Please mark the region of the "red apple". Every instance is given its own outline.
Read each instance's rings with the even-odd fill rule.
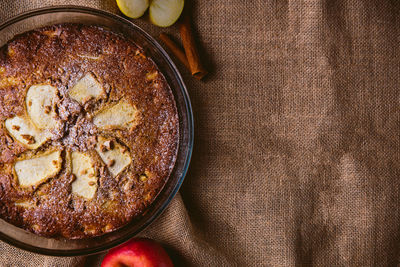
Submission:
[[[131,267],[173,267],[172,261],[164,249],[159,244],[152,240],[144,238],[134,238],[127,242],[110,250],[105,257],[102,262],[101,267],[120,267],[124,266]]]

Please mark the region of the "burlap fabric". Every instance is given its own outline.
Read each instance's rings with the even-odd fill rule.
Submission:
[[[400,80],[400,1],[367,0],[249,1],[236,0],[216,1],[197,1],[189,3],[194,6],[194,20],[199,36],[198,40],[212,74],[203,82],[197,81],[178,63],[191,95],[196,125],[194,154],[189,173],[181,191],[164,214],[142,234],[161,241],[168,248],[176,263],[185,266],[397,266],[400,262],[400,169],[399,164]],[[97,266],[101,260],[101,255],[84,258],[53,258],[32,254],[0,244],[0,266]],[[5,19],[26,10],[47,5],[74,4],[91,6],[119,13],[113,0],[75,1],[3,0],[0,5],[0,19]],[[143,20],[135,20],[136,23],[156,37],[161,30]],[[178,37],[176,27],[166,30]]]

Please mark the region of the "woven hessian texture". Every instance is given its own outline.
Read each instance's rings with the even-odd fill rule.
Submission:
[[[193,17],[198,40],[211,73],[203,82],[197,81],[178,63],[191,96],[195,119],[195,147],[190,169],[181,191],[168,208],[143,234],[159,241],[166,246],[176,262],[183,266],[395,266],[399,264],[400,242],[400,112],[399,80],[400,72],[400,1],[370,0],[245,1],[237,0],[187,2],[193,6]],[[91,256],[87,258],[54,258],[30,254],[0,243],[0,266],[98,266],[102,256]],[[2,20],[29,9],[56,4],[77,4],[100,8],[120,14],[113,0],[88,1],[4,0],[0,4],[0,16]],[[162,31],[143,19],[134,22],[156,37]],[[179,39],[176,26],[166,30]]]

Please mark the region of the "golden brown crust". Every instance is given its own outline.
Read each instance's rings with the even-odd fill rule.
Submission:
[[[63,236],[67,238],[82,238],[98,235],[115,230],[140,215],[153,200],[164,184],[173,167],[178,143],[178,117],[172,93],[164,77],[159,73],[155,63],[145,56],[139,47],[122,37],[98,27],[73,24],[62,24],[35,30],[17,36],[0,50],[0,217],[9,222],[38,234],[48,236]],[[58,115],[63,127],[54,132],[52,138],[39,148],[32,150],[26,148],[9,135],[4,125],[6,119],[26,114],[25,97],[29,87],[37,84],[48,84],[58,88],[60,98],[56,105]],[[63,168],[56,176],[41,184],[22,189],[19,185],[13,170],[15,161],[31,157],[51,149],[62,150]],[[71,193],[71,184],[76,178],[71,172],[69,155],[70,151],[80,151],[90,154],[95,160],[95,165],[98,175],[98,188],[93,199],[89,200]],[[137,109],[139,118],[134,127],[127,129],[102,130],[92,123],[93,116],[105,107],[123,98]],[[100,135],[126,146],[133,161],[117,177],[113,176],[94,148]],[[92,99],[81,105],[68,97],[68,90],[87,73],[91,73],[105,89],[106,96],[96,99]]]

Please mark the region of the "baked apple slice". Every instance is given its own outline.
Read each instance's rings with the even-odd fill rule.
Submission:
[[[110,107],[107,107],[94,116],[93,122],[97,127],[105,129],[111,129],[115,128],[124,129],[130,129],[137,124],[138,111],[135,107],[126,101],[122,100]]]
[[[48,152],[39,156],[28,159],[16,161],[14,167],[18,182],[21,187],[28,187],[37,185],[46,181],[50,178],[53,177],[60,171],[62,162],[61,151],[55,151],[51,152]]]
[[[56,128],[59,124],[59,122],[56,118],[55,106],[58,99],[58,89],[50,85],[33,85],[28,89],[26,97],[26,102],[27,112],[32,122],[37,128],[42,129],[52,129]]]
[[[92,98],[97,99],[103,95],[105,95],[105,91],[104,89],[91,73],[88,73],[80,79],[72,88],[69,92],[69,96],[81,104],[83,104]]]
[[[110,139],[100,136],[97,137],[98,141],[95,148],[98,153],[103,161],[107,166],[113,176],[117,176],[121,172],[131,163],[131,158],[128,151],[126,147]]]
[[[51,135],[48,131],[42,131],[35,126],[30,119],[26,116],[16,116],[5,121],[5,126],[10,135],[15,138],[15,139],[26,147],[30,149],[35,149],[39,147],[49,139]]]
[[[79,152],[72,152],[71,155],[72,173],[75,175],[76,179],[72,184],[72,193],[90,200],[94,197],[97,189],[97,177],[95,172],[94,163],[91,157],[85,153]]]

